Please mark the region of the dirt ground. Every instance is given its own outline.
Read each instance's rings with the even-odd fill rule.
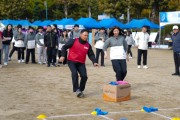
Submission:
[[[124,117],[128,120],[167,120],[169,119],[152,113],[144,113],[139,110],[144,106],[153,106],[162,109],[156,113],[170,117],[180,117],[180,77],[170,75],[174,72],[174,64],[171,50],[149,49],[148,54],[148,63],[149,69],[137,69],[137,52],[136,48],[133,48],[133,58],[128,63],[128,71],[126,79],[132,86],[131,93],[132,100],[121,102],[105,102],[102,98],[102,91],[103,85],[115,80],[115,75],[110,60],[106,58],[105,63],[106,67],[94,68],[88,58],[86,63],[88,74],[88,80],[85,92],[85,98],[81,99],[77,98],[72,91],[71,73],[70,72],[68,66],[56,67],[57,68],[52,67],[48,68],[44,65],[40,65],[17,63],[16,54],[13,55],[13,59],[9,63],[7,67],[0,69],[0,120],[35,120],[38,115],[43,113],[49,117],[52,116],[60,116],[63,118],[54,118],[50,120],[106,120],[111,118],[113,120],[119,120]],[[86,115],[82,115],[74,117],[62,117],[62,115],[83,114],[89,114],[96,108],[101,108],[102,110],[110,112],[105,118],[98,116]],[[176,108],[178,109],[171,109]],[[119,113],[112,113],[117,112]]]

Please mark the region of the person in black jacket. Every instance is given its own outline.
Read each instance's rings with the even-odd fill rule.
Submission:
[[[55,65],[56,59],[56,51],[58,44],[58,39],[56,33],[52,31],[52,29],[50,25],[48,25],[47,28],[47,32],[45,33],[44,40],[45,46],[47,50],[47,52],[48,62],[47,67],[50,67],[51,62],[52,64],[52,66],[56,67],[56,63]]]
[[[10,44],[12,40],[13,36],[12,25],[10,24],[8,24],[6,28],[3,32],[3,36],[2,49],[2,54],[4,50],[5,55],[4,62],[5,67],[8,63],[8,59],[9,51]]]

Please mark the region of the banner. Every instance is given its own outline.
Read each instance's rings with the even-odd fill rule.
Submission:
[[[160,12],[160,26],[164,26],[168,24],[179,24],[180,22],[180,11],[176,11],[172,12]]]

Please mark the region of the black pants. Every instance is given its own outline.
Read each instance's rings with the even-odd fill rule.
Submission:
[[[175,68],[175,72],[179,74],[180,73],[179,68],[180,70],[180,52],[174,52],[174,58]]]
[[[24,60],[24,47],[19,47],[17,48],[18,54],[18,60],[22,60],[20,59]]]
[[[132,58],[132,53],[131,49],[132,45],[128,45],[127,55],[128,54],[129,55],[130,54]]]
[[[87,75],[86,68],[85,64],[77,62],[69,61],[68,60],[68,65],[70,69],[72,76],[73,91],[74,92],[75,92],[79,89],[80,91],[84,91],[86,83],[88,78]],[[81,79],[80,84],[79,86],[78,74],[79,72]]]
[[[116,74],[116,80],[119,81],[123,81],[126,76],[127,72],[127,68],[126,59],[121,59],[123,60],[111,60],[113,67],[114,70]]]
[[[63,63],[64,65],[67,64],[67,50],[66,52],[65,59]],[[61,56],[62,53],[61,52],[63,51],[59,50],[58,51],[58,55],[59,59],[62,55]],[[62,64],[62,62],[58,62],[61,64]]]
[[[13,47],[9,55],[10,59],[11,58],[13,54],[17,49],[18,48],[14,46],[15,42],[14,44],[13,42]]]
[[[101,65],[104,65],[104,53],[103,49],[100,49],[96,48],[96,61],[98,64],[99,58],[100,53],[101,55]]]
[[[27,49],[26,52],[26,63],[30,62],[29,61],[30,55],[31,53],[31,57],[32,63],[35,63],[35,49]]]
[[[2,54],[1,49],[0,48],[0,63],[1,65],[2,57],[1,58]]]
[[[48,47],[47,50],[47,57],[48,65],[50,65],[50,63],[51,63],[55,64],[56,62],[56,48],[54,47]]]
[[[140,65],[141,65],[141,58],[143,54],[143,65],[147,65],[147,50],[144,50],[138,49],[138,55],[137,64]]]

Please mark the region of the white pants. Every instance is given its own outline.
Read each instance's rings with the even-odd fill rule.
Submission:
[[[37,47],[38,59],[38,63],[46,63],[47,61],[47,56],[46,49],[43,47],[39,47],[38,49]]]

